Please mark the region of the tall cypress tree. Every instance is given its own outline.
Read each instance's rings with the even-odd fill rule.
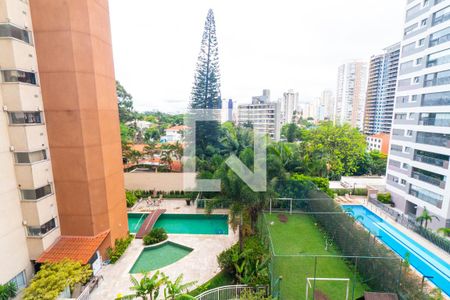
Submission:
[[[210,9],[207,15],[201,45],[200,53],[198,58],[191,97],[190,107],[194,109],[221,109],[220,80],[218,46],[214,16],[212,9]],[[196,139],[197,155],[203,158],[210,157],[218,146],[219,122],[197,122]]]

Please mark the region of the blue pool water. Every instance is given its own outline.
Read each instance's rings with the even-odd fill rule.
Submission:
[[[442,259],[418,243],[390,224],[386,222],[380,217],[365,207],[360,205],[342,205],[343,209],[348,212],[367,229],[373,234],[377,236],[382,242],[403,258],[409,252],[409,263],[423,275],[429,277],[428,279],[438,287],[445,293],[450,296],[450,265]]]

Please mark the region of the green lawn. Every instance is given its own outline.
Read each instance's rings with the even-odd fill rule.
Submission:
[[[276,255],[273,262],[274,275],[283,277],[281,285],[281,293],[282,299],[306,299],[306,278],[310,277],[323,278],[351,278],[350,286],[349,299],[351,299],[354,292],[354,299],[362,296],[365,288],[360,282],[358,278],[354,279],[355,275],[351,268],[345,261],[340,258],[332,257],[321,257],[317,259],[316,270],[314,267],[315,263],[315,259],[313,255],[340,255],[331,245],[325,250],[326,240],[324,234],[321,232],[310,216],[304,215],[287,215],[289,220],[285,223],[281,223],[278,218],[278,214],[266,214],[265,216],[272,239],[274,248]],[[316,291],[319,290],[330,299],[340,300],[345,299],[346,287],[346,282],[342,281],[316,281],[315,286]],[[308,298],[312,300],[311,289]],[[295,257],[287,255],[297,255]]]
[[[211,279],[205,283],[190,292],[189,291],[189,295],[194,296],[196,296],[207,290],[222,286],[229,285],[233,284],[233,277],[229,274],[223,271],[222,271],[216,275]]]

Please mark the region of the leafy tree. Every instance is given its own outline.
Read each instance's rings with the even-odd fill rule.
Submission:
[[[221,107],[219,59],[218,52],[218,45],[216,33],[216,29],[213,11],[210,9],[208,12],[202,37],[200,53],[198,59],[194,80],[194,85],[192,90],[190,107],[194,109],[217,109]],[[197,154],[201,157],[210,157],[206,149],[208,145],[213,146],[218,145],[219,126],[217,121],[209,121],[207,122],[199,122],[196,126],[196,141]]]
[[[116,91],[118,100],[119,118],[121,123],[125,123],[131,121],[135,119],[135,113],[133,107],[133,100],[131,94],[128,93],[122,85],[121,85],[119,81],[116,81]]]
[[[81,263],[66,259],[56,263],[46,263],[42,265],[40,270],[35,276],[28,287],[25,290],[23,297],[24,300],[39,300],[56,299],[67,286],[73,291],[75,284],[79,283],[83,284],[87,282],[92,275],[92,271],[89,265],[82,265]]]
[[[386,171],[387,161],[387,156],[379,151],[375,150],[373,151],[364,153],[360,160],[358,164],[357,170],[354,175],[385,175]]]
[[[161,151],[160,161],[161,163],[166,165],[169,171],[171,170],[173,161],[172,156],[172,150],[170,149],[165,149]]]
[[[161,136],[161,135],[158,129],[154,127],[151,127],[146,130],[144,134],[144,140],[148,143],[152,141],[159,141]]]
[[[358,169],[358,162],[364,155],[366,147],[366,142],[364,136],[356,129],[347,124],[340,126],[335,126],[330,122],[324,122],[317,127],[309,130],[304,133],[304,139],[300,146],[304,161],[303,172],[308,175],[313,176],[326,177],[332,179],[336,179],[343,175],[351,175]]]
[[[301,138],[302,131],[300,127],[294,123],[290,123],[283,126],[281,132],[284,137],[286,137],[287,141],[289,142],[293,142],[297,140],[300,140]]]
[[[437,216],[429,214],[428,210],[425,207],[422,213],[419,217],[416,218],[416,221],[420,222],[420,226],[423,226],[423,222],[426,229],[429,221],[431,223],[433,219],[434,218],[438,220],[440,219]]]
[[[17,285],[13,282],[9,282],[2,285],[1,283],[0,286],[0,300],[7,300],[11,299],[15,297],[17,293]]]

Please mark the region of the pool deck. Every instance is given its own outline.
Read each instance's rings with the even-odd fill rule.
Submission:
[[[194,249],[191,253],[172,264],[159,269],[173,280],[177,278],[180,274],[184,274],[183,282],[197,281],[197,285],[201,285],[210,279],[220,271],[217,260],[217,256],[224,250],[229,248],[238,241],[238,234],[229,227],[228,235],[177,234],[169,234],[168,240]],[[98,288],[92,291],[90,299],[115,299],[118,294],[126,295],[131,294],[130,288],[131,284],[129,271],[137,259],[144,247],[142,240],[138,239],[134,239],[122,257],[114,264],[103,267],[99,274],[103,276],[104,280],[100,281]],[[164,200],[158,209],[166,209],[168,213],[179,213],[190,214],[203,213],[203,210],[197,209],[193,206],[187,206],[184,200],[179,200],[172,199],[168,200]],[[216,210],[212,213],[222,214],[228,212],[225,210]],[[132,212],[144,212],[138,207]],[[143,275],[135,274],[135,277],[139,278]],[[144,207],[140,207],[146,209],[150,210],[152,208]],[[141,204],[146,206],[145,202]]]

